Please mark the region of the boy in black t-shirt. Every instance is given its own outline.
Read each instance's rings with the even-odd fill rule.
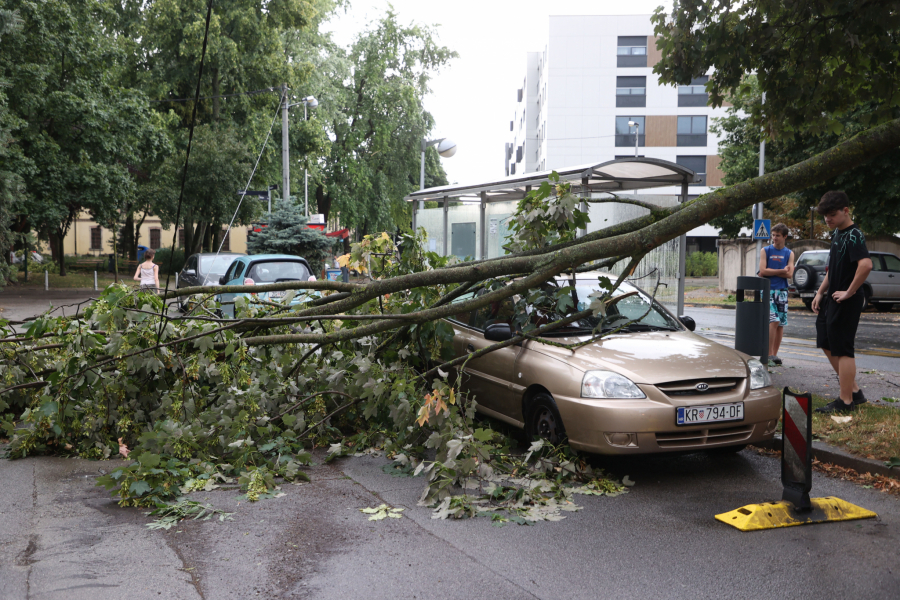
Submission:
[[[840,191],[831,191],[824,194],[816,210],[823,216],[827,226],[834,229],[830,251],[828,271],[812,303],[812,309],[818,316],[816,321],[817,335],[817,347],[821,348],[837,373],[840,381],[840,397],[816,411],[829,413],[850,411],[867,400],[855,381],[856,371],[854,341],[864,301],[862,285],[873,267],[862,233],[849,216],[849,200],[846,194]]]

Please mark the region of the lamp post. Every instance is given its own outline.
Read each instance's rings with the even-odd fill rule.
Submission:
[[[629,129],[632,127],[635,127],[635,157],[638,158],[639,156],[639,123],[634,121],[628,121]]]
[[[425,172],[425,153],[428,147],[437,145],[437,150],[440,156],[447,158],[454,156],[457,150],[457,144],[448,138],[442,138],[433,140],[422,140],[421,149],[420,172],[420,190],[425,188],[424,180]],[[424,200],[419,200],[419,210],[424,210]]]
[[[290,108],[300,105],[304,105],[304,120],[307,120],[307,108],[317,108],[318,102],[314,96],[308,96],[304,98],[299,102],[293,103],[288,102],[287,93],[287,87],[285,83],[283,86],[284,100],[282,111],[282,143],[283,177],[282,186],[284,199],[290,200],[289,162],[288,112]],[[308,173],[308,169],[305,169],[305,195],[306,215],[308,218],[308,193],[307,189]]]

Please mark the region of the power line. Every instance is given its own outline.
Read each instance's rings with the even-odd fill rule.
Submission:
[[[260,94],[270,92],[280,91],[280,88],[274,87],[239,93],[202,97],[190,98],[162,99],[164,100],[150,100],[150,103],[158,103],[181,102],[196,101],[209,99],[235,97],[238,96],[247,96]]]

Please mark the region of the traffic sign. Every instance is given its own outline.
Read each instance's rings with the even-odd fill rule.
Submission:
[[[754,219],[753,235],[753,239],[759,240],[764,239],[769,239],[771,236],[771,219]]]

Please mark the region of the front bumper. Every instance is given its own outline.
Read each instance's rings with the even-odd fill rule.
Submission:
[[[571,446],[577,450],[599,454],[624,455],[692,451],[735,445],[758,443],[773,438],[782,408],[782,399],[779,390],[769,387],[750,391],[738,398],[694,397],[688,401],[677,401],[669,398],[652,386],[640,386],[649,397],[640,400],[610,399],[592,399],[576,397],[554,396]],[[681,406],[696,406],[725,402],[744,402],[744,417],[741,421],[683,426],[676,425],[676,407]],[[617,434],[635,434],[626,439]]]

